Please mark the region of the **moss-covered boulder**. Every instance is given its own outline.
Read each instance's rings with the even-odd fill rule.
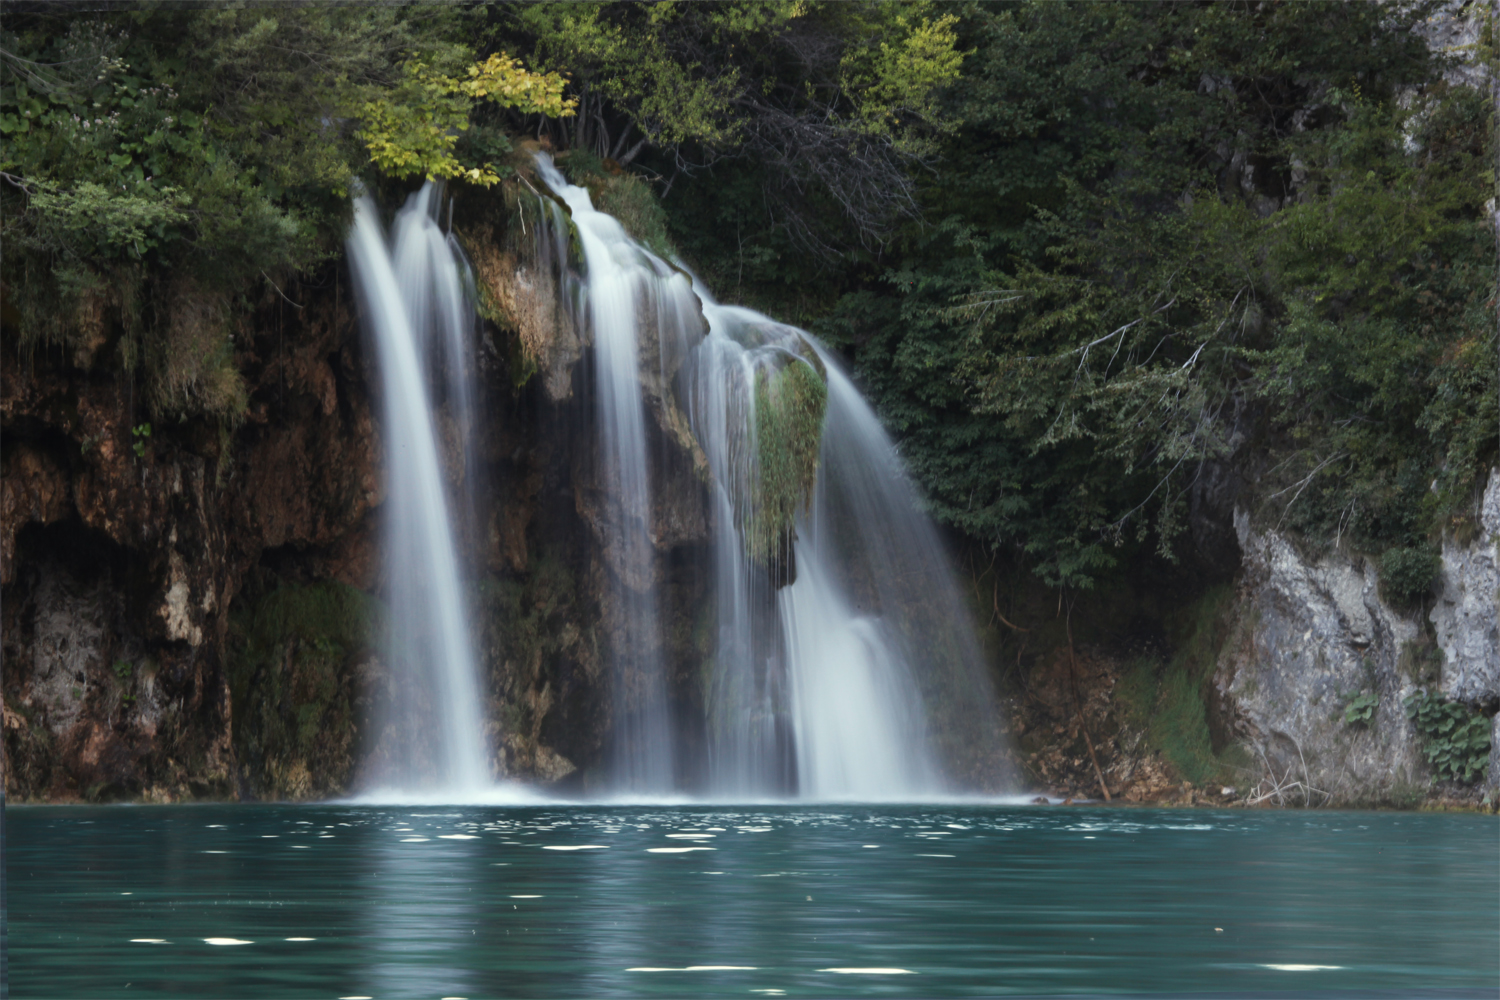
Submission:
[[[808,349],[811,359],[790,353],[779,356],[777,363],[757,369],[754,387],[755,474],[751,483],[752,501],[742,509],[742,532],[747,553],[756,563],[772,569],[787,567],[785,582],[790,582],[790,564],[797,514],[810,505],[816,481],[823,423],[827,404],[827,389],[823,372],[815,366],[816,356]]]

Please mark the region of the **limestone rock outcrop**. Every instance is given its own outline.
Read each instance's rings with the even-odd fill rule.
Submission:
[[[1443,539],[1443,561],[1437,599],[1430,614],[1437,642],[1444,656],[1440,688],[1450,698],[1475,703],[1500,701],[1500,468],[1492,471],[1477,514],[1474,537],[1462,542],[1450,536]]]
[[[1235,635],[1220,658],[1213,682],[1222,717],[1232,720],[1236,737],[1253,750],[1267,782],[1300,782],[1314,789],[1310,801],[1347,803],[1414,800],[1432,778],[1417,730],[1405,711],[1405,701],[1421,690],[1433,690],[1492,716],[1500,705],[1500,629],[1497,625],[1496,541],[1500,536],[1500,472],[1492,473],[1479,512],[1480,530],[1468,540],[1445,539],[1440,581],[1430,608],[1397,608],[1383,598],[1374,561],[1342,550],[1309,557],[1285,534],[1255,528],[1245,511],[1236,511],[1235,523],[1243,556]],[[1370,719],[1349,721],[1347,707],[1358,697],[1375,699]],[[1500,788],[1493,752],[1487,785]]]

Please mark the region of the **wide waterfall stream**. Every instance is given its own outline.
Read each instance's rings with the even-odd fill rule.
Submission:
[[[651,507],[647,417],[641,390],[639,363],[639,315],[652,315],[661,329],[680,318],[670,310],[687,307],[680,297],[685,281],[633,243],[617,220],[594,210],[586,191],[568,184],[546,160],[539,164],[542,176],[567,203],[587,265],[585,314],[593,344],[600,473],[613,535],[618,585],[613,587],[623,625],[622,640],[611,653],[615,669],[614,789],[625,794],[665,794],[674,790],[674,754],[652,568]]]
[[[996,756],[1000,743],[984,668],[938,534],[923,514],[891,441],[836,360],[808,334],[749,310],[720,304],[687,271],[647,250],[539,153],[537,171],[567,210],[538,196],[536,242],[553,245],[563,304],[578,311],[592,349],[597,476],[604,499],[610,613],[621,625],[609,654],[613,698],[606,793],[635,799],[694,793],[719,799],[910,800],[953,793],[933,731],[949,736],[948,754]],[[386,398],[388,589],[393,621],[391,683],[380,693],[381,725],[394,734],[365,768],[365,789],[468,801],[496,792],[465,599],[465,569],[455,550],[456,525],[473,510],[472,431],[479,418],[472,360],[477,324],[463,254],[439,224],[441,190],[430,182],[398,212],[387,241],[371,199],[360,196],[348,245],[364,323],[376,349]],[[714,591],[700,596],[717,616],[716,642],[706,675],[702,721],[674,717],[663,650],[653,499],[651,406],[678,393],[711,474]],[[462,457],[457,489],[446,482],[435,392],[455,416]],[[700,721],[707,734],[707,763],[694,771],[678,744],[689,721]],[[582,249],[581,273],[567,268],[569,231]],[[942,726],[930,724],[934,704],[942,705]]]
[[[807,334],[745,309],[720,304],[687,271],[644,248],[539,153],[537,171],[567,210],[538,196],[537,244],[552,244],[564,304],[578,312],[592,346],[598,477],[604,498],[612,609],[622,628],[609,656],[613,696],[607,793],[647,799],[691,791],[715,798],[909,800],[953,792],[930,737],[929,700],[944,702],[945,726],[971,754],[999,749],[985,673],[937,533],[922,514],[892,443],[837,362]],[[472,434],[478,412],[472,357],[477,326],[464,256],[439,223],[441,190],[430,182],[396,214],[387,240],[371,199],[359,197],[348,246],[364,324],[376,348],[384,388],[387,453],[387,583],[393,623],[391,681],[380,694],[380,724],[395,735],[365,767],[366,792],[468,801],[496,793],[464,591],[466,574],[455,545],[456,528],[473,510]],[[701,595],[717,616],[716,642],[703,698],[708,759],[694,780],[677,744],[684,724],[672,711],[658,607],[650,435],[656,434],[643,384],[660,396],[678,393],[708,461],[713,501],[712,593]],[[435,393],[455,417],[462,456],[459,489],[446,482]],[[581,245],[581,274],[567,268],[569,231]]]
[[[586,262],[580,298],[594,347],[602,481],[611,494],[629,649],[616,651],[616,785],[618,793],[673,791],[675,721],[666,696],[652,576],[650,433],[642,382],[678,389],[712,472],[715,593],[717,639],[705,694],[709,757],[705,793],[716,798],[795,796],[808,799],[908,800],[951,792],[929,734],[930,701],[942,701],[946,732],[967,742],[966,754],[994,754],[1000,741],[989,709],[988,680],[937,532],[922,513],[888,435],[838,364],[810,335],[749,310],[719,304],[703,284],[632,239],[615,219],[595,210],[588,191],[567,181],[544,153],[537,156],[540,176],[567,206]]]

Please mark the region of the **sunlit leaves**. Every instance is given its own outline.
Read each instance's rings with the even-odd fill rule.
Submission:
[[[468,130],[475,100],[482,99],[529,114],[536,113],[559,117],[573,114],[577,102],[563,98],[564,80],[558,73],[537,74],[525,70],[519,61],[501,53],[470,67],[464,80],[431,71],[425,64],[414,60],[405,64],[402,84],[388,95],[366,103],[361,110],[362,127],[357,136],[366,143],[373,164],[383,173],[395,177],[457,178],[490,187],[501,179],[493,166],[468,167],[453,154],[460,132]]]
[[[965,55],[957,49],[956,16],[949,13],[932,19],[921,15],[929,6],[924,5],[885,5],[878,10],[890,14],[890,21],[867,44],[850,46],[841,65],[844,87],[853,97],[864,127],[891,134],[899,141],[916,142],[919,135],[899,131],[904,118],[935,119],[938,115],[937,94],[957,77]]]
[[[504,107],[515,108],[525,114],[540,114],[556,118],[564,117],[576,113],[577,99],[564,97],[565,79],[558,73],[534,73],[526,70],[519,60],[498,52],[468,68],[468,78],[458,84],[458,90],[471,97],[485,99]]]

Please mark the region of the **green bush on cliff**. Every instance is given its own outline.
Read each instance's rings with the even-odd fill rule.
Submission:
[[[651,186],[644,178],[621,169],[618,164],[603,159],[586,149],[573,149],[558,155],[557,162],[568,181],[588,190],[595,208],[614,217],[633,238],[664,259],[671,260],[677,258],[677,251],[669,231],[666,213]]]
[[[1488,766],[1491,750],[1491,734],[1490,719],[1461,703],[1447,700],[1431,692],[1421,691],[1405,700],[1406,715],[1412,719],[1421,738],[1423,752],[1440,780],[1470,783],[1484,774]]]
[[[1412,605],[1430,595],[1435,581],[1442,569],[1442,561],[1439,554],[1427,548],[1398,547],[1387,550],[1379,559],[1379,575],[1383,592],[1388,599],[1403,605]]]

